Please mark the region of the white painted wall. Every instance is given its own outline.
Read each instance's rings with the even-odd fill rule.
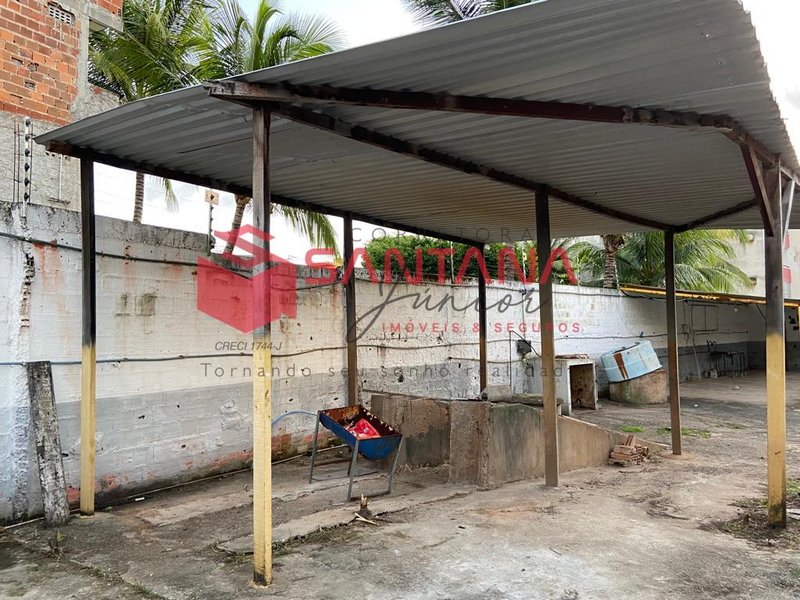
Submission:
[[[98,342],[97,475],[99,492],[111,496],[246,465],[251,453],[250,357],[249,338],[196,310],[196,259],[205,252],[206,236],[99,217],[98,222]],[[4,340],[0,354],[0,519],[20,519],[41,509],[31,441],[27,390],[22,362],[52,360],[66,476],[74,501],[79,480],[79,437],[81,272],[78,212],[30,205],[26,226],[12,206],[0,202],[0,333]],[[365,401],[371,389],[451,399],[478,395],[476,285],[453,286],[434,284],[390,286],[358,281],[360,383]],[[300,289],[297,318],[273,322],[274,384],[274,416],[346,404],[344,294],[340,284]],[[664,301],[629,297],[601,289],[556,286],[557,353],[585,353],[594,357],[644,337],[663,350],[665,343]],[[489,287],[489,353],[492,383],[508,382],[509,327],[538,343],[538,305],[535,292],[526,297],[520,284]],[[702,365],[706,338],[744,347],[763,338],[763,319],[753,306],[713,305],[710,326],[701,326],[696,303],[680,303],[684,374],[695,370],[692,343],[697,343]],[[307,447],[313,430],[314,418],[293,414],[276,425],[272,444],[279,455]],[[526,389],[513,338],[512,355],[515,391]],[[27,324],[24,303],[26,255],[33,259]],[[57,244],[61,247],[12,239],[15,234]]]

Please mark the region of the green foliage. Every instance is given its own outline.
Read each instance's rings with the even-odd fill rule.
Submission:
[[[636,425],[625,425],[621,427],[621,431],[625,433],[640,433],[645,431],[644,427]]]
[[[402,257],[407,269],[413,278],[417,273],[417,249],[422,250],[422,263],[423,275],[427,278],[437,278],[439,270],[439,251],[453,250],[452,262],[449,255],[444,258],[444,277],[448,280],[456,280],[471,246],[464,244],[453,243],[420,236],[403,235],[372,240],[364,247],[373,267],[380,272],[384,270],[388,250],[396,249]],[[530,251],[535,248],[535,242],[521,242],[513,245],[513,250],[523,276],[531,280],[537,268],[535,252]],[[500,252],[510,246],[500,243],[485,246],[485,260],[489,277],[493,280],[498,279],[498,264]],[[558,283],[569,283],[566,268],[561,260],[555,260],[552,269],[554,280]],[[519,273],[512,269],[512,260],[505,258],[503,271],[506,280],[520,280]],[[468,278],[479,278],[479,266],[477,260],[470,258],[464,276]],[[391,274],[398,279],[402,274],[398,260],[392,255],[391,260]],[[554,247],[560,242],[556,240]]]
[[[405,0],[405,4],[410,7],[414,16],[419,22],[428,25],[438,25],[476,17],[500,10],[529,3],[532,0]]]
[[[200,52],[201,71],[206,79],[223,78],[327,53],[337,49],[342,43],[342,38],[334,23],[318,16],[287,16],[282,14],[276,3],[265,0],[259,1],[253,20],[248,18],[238,0],[218,0],[209,8],[202,34],[202,48]],[[332,223],[325,215],[281,205],[273,205],[275,211],[285,218],[294,230],[305,236],[313,246],[332,248],[338,254],[336,233]],[[237,212],[245,209],[237,203]]]
[[[676,283],[678,289],[727,293],[744,291],[751,288],[752,284],[747,274],[733,264],[732,260],[736,257],[736,244],[751,243],[745,231],[738,230],[692,230],[675,235]],[[663,232],[640,232],[627,235],[625,243],[616,254],[619,283],[659,287],[665,286],[664,239]],[[600,285],[604,270],[605,251],[601,241],[584,241],[572,243],[568,251],[574,268],[583,285]]]
[[[307,15],[284,15],[276,3],[265,0],[259,1],[253,20],[248,18],[238,0],[218,0],[209,8],[203,34],[203,49],[200,57],[204,73],[208,79],[227,77],[327,53],[341,47],[343,39],[335,24],[319,16]]]
[[[712,434],[709,430],[693,428],[681,428],[681,433],[683,437],[689,437],[706,439],[710,438]],[[671,428],[667,427],[657,428],[656,432],[660,435],[671,435]]]
[[[198,82],[202,77],[203,66],[196,59],[204,44],[200,35],[206,20],[204,5],[201,0],[125,0],[122,13],[123,27],[121,31],[109,29],[92,32],[89,44],[89,81],[93,84],[113,92],[127,102],[178,89]]]
[[[332,22],[316,16],[284,16],[274,2],[261,0],[251,21],[237,0],[218,0],[211,6],[203,0],[124,0],[122,31],[104,30],[91,33],[89,79],[93,84],[116,93],[125,103],[196,84],[206,80],[227,77],[329,52],[341,45],[341,36]],[[282,215],[294,229],[307,237],[312,244],[337,249],[336,233],[327,216],[274,204],[274,210]],[[168,207],[178,207],[170,180],[162,180]],[[237,212],[245,209],[237,204]],[[143,190],[136,197],[143,197]]]

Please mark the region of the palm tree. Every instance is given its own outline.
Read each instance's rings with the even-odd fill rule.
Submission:
[[[516,6],[528,3],[532,0],[405,0],[406,5],[410,7],[415,18],[420,22],[427,25],[438,25],[467,19]]]
[[[252,20],[248,18],[238,0],[217,0],[210,10],[204,33],[205,45],[201,60],[204,74],[209,79],[218,79],[330,52],[341,44],[342,39],[335,25],[323,18],[315,16],[287,16],[282,14],[277,4],[268,0],[260,0]],[[328,217],[317,213],[280,205],[273,205],[275,211],[283,216],[295,229],[305,234],[312,244],[337,249],[335,231]],[[236,231],[241,225],[244,212],[251,199],[245,196],[236,195],[236,208],[231,227],[233,235],[229,236],[225,252],[231,254],[236,242]]]
[[[604,255],[603,288],[610,289],[618,288],[617,257],[619,250],[624,246],[626,239],[625,235],[615,234],[606,234],[601,237],[603,245]]]
[[[568,250],[571,260],[583,284],[607,287],[617,287],[619,283],[661,287],[665,287],[664,232],[640,232],[626,235],[623,246],[606,243],[604,235],[599,242],[584,240],[573,243]],[[731,262],[736,256],[735,244],[740,243],[745,244],[751,241],[746,232],[741,230],[692,230],[675,235],[676,285],[679,289],[727,293],[745,291],[753,286],[748,275]],[[610,272],[608,248],[615,253],[613,269],[618,272],[618,280],[611,285],[606,285],[606,277]]]
[[[200,34],[205,19],[204,3],[200,0],[125,0],[122,14],[123,26],[121,31],[103,30],[91,33],[89,44],[89,82],[114,93],[125,103],[191,85],[201,79],[200,66],[195,59],[200,48]],[[145,175],[136,172],[133,221],[141,224],[144,198]],[[168,208],[177,209],[177,201],[169,179],[160,179],[163,185]]]

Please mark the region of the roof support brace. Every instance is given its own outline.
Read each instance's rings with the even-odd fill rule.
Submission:
[[[769,191],[763,166],[752,147],[742,145],[741,149],[750,182],[753,188],[757,205],[761,213],[765,231],[768,236],[775,235],[776,220],[772,208],[770,201]],[[779,178],[780,171],[776,171],[775,176]]]
[[[782,199],[782,208],[783,238],[787,235],[790,223],[793,207],[796,186],[794,181],[790,179],[787,183],[783,190]]]
[[[545,184],[504,172],[400,139],[393,137],[338,119],[326,114],[295,106],[283,104],[268,104],[270,110],[296,122],[334,133],[343,137],[372,145],[377,147],[464,173],[475,175],[535,192],[541,190]],[[557,189],[548,187],[550,196],[567,203],[605,216],[655,229],[670,230],[673,226],[606,207]]]
[[[758,202],[754,199],[745,201],[707,216],[685,224],[676,228],[677,233],[697,228],[728,216],[748,210],[757,206]]]

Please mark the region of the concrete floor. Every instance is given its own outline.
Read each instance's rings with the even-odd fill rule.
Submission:
[[[353,505],[344,505],[342,482],[306,483],[307,471],[302,460],[275,466],[275,509],[278,537],[302,536],[276,546],[275,582],[267,592],[250,587],[250,557],[243,553],[250,530],[249,472],[162,493],[85,519],[75,519],[60,535],[33,524],[13,529],[0,538],[0,598],[167,598],[182,599],[265,598],[519,598],[532,599],[792,598],[800,597],[800,539],[795,522],[787,536],[745,539],[719,531],[711,523],[734,518],[745,510],[735,504],[763,496],[766,476],[763,374],[746,377],[684,384],[683,427],[688,428],[683,458],[660,458],[637,468],[602,467],[565,474],[560,489],[545,488],[540,481],[518,482],[488,492],[447,485],[443,469],[400,473],[396,494],[371,501],[373,510],[382,514],[377,526],[350,522]],[[643,428],[639,436],[668,443],[669,412],[666,406],[635,408],[604,403],[600,411],[581,411],[577,416],[606,426]],[[789,383],[789,476],[800,477],[800,376],[792,373]],[[377,488],[386,482],[373,478],[364,484]],[[344,466],[340,463],[325,467],[330,474]],[[318,531],[336,523],[347,524]]]

